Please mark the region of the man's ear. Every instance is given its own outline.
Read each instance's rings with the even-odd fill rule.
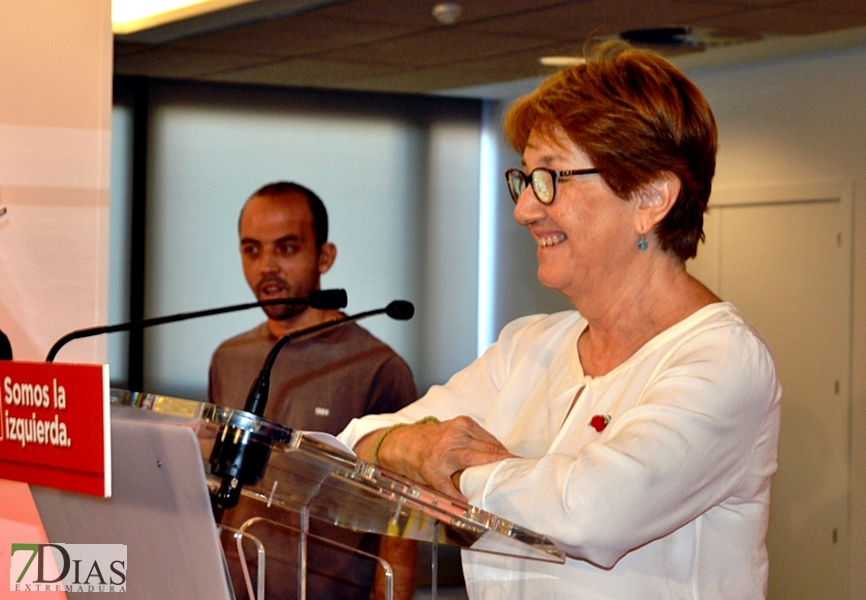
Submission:
[[[640,189],[637,194],[636,213],[636,227],[639,233],[645,233],[651,231],[655,225],[662,221],[674,205],[680,193],[681,185],[679,178],[670,173],[663,173],[662,175]]]
[[[332,266],[336,258],[337,252],[336,246],[330,242],[325,242],[320,250],[318,260],[318,268],[320,275],[326,273]]]

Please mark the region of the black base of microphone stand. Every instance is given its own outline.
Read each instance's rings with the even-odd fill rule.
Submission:
[[[225,428],[215,442],[210,456],[211,472],[222,478],[220,486],[211,496],[213,507],[234,508],[239,501],[243,485],[252,485],[258,482],[267,466],[272,444],[266,437],[231,426]]]

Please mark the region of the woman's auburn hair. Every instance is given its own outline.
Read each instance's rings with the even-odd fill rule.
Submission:
[[[523,154],[531,131],[551,141],[563,133],[588,156],[604,180],[617,196],[627,200],[662,174],[674,174],[681,182],[680,194],[671,210],[654,229],[661,249],[674,254],[684,261],[695,256],[698,241],[703,239],[703,217],[710,195],[717,148],[717,127],[709,104],[695,85],[673,65],[653,52],[634,48],[623,42],[604,42],[588,49],[585,63],[558,73],[545,80],[535,91],[515,101],[505,114],[504,131],[507,141],[519,153]]]

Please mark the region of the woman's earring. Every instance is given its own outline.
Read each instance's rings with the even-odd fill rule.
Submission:
[[[648,242],[644,233],[641,233],[641,235],[637,243],[637,247],[640,251],[644,251],[647,250],[648,246]]]

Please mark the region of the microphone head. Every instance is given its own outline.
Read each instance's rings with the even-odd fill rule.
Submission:
[[[0,330],[0,360],[13,360],[13,356],[11,344],[7,336]]]
[[[394,319],[401,320],[408,320],[412,318],[414,314],[414,307],[411,302],[403,300],[394,300],[387,306],[385,311],[388,316]]]
[[[336,310],[347,306],[347,292],[343,289],[330,289],[328,290],[313,290],[308,297],[309,306],[317,309]]]

